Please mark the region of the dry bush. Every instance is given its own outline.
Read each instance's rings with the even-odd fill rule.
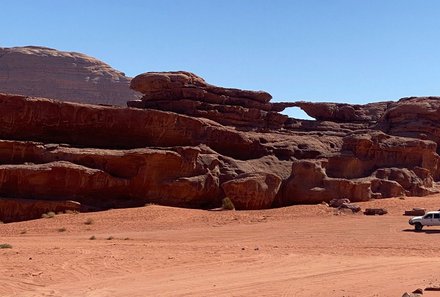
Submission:
[[[222,200],[222,209],[229,210],[235,210],[235,207],[233,203],[230,198],[226,197]]]

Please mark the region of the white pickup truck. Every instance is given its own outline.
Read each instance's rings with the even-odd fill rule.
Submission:
[[[431,211],[424,214],[426,215],[421,216],[417,216],[410,219],[409,222],[410,225],[414,225],[416,231],[420,231],[422,230],[424,226],[440,226],[440,211]]]

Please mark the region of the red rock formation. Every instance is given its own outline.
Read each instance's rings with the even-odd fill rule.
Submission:
[[[81,211],[86,209],[81,208],[81,204],[77,202],[73,201],[63,201],[59,200],[57,201],[22,199],[14,199],[0,198],[0,211],[2,222],[6,223],[19,220],[23,220],[36,219],[41,218],[42,214],[50,212],[56,212],[54,213],[69,211]]]
[[[394,135],[432,140],[437,143],[437,149],[440,150],[440,97],[411,97],[407,98],[404,98],[390,105],[376,127],[389,134]]]
[[[120,197],[128,186],[127,180],[114,177],[103,171],[82,166],[63,161],[59,161],[41,164],[0,165],[0,181],[2,186],[0,192],[2,196],[10,197],[31,198],[55,200],[65,198],[61,200],[73,200],[81,202],[86,202],[98,201],[104,197]],[[104,207],[109,207],[108,203],[113,202],[109,199],[101,201]]]
[[[67,143],[77,146],[86,146],[106,148],[124,148],[184,146],[186,145],[195,146],[203,143],[223,154],[241,159],[248,159],[264,156],[268,150],[256,139],[245,134],[208,120],[192,118],[187,116],[153,110],[144,110],[75,104],[40,98],[29,98],[22,96],[12,96],[0,94],[0,136],[4,139],[31,140],[49,143]]]
[[[372,180],[372,191],[378,194],[385,198],[409,195],[410,196],[424,196],[438,192],[434,187],[433,179],[431,173],[426,168],[416,167],[411,170],[404,168],[381,168],[374,172],[373,176],[377,178]]]
[[[155,72],[145,73],[135,77],[131,83],[131,88],[144,94],[141,100],[133,101],[128,101],[128,106],[142,108],[149,108],[167,111],[171,111],[191,116],[208,118],[225,125],[259,128],[281,128],[288,117],[271,111],[273,105],[268,103],[273,96],[263,91],[252,91],[218,87],[208,84],[201,78],[192,73],[180,71],[178,72],[167,72],[159,73]]]
[[[26,47],[0,48],[0,92],[51,98],[67,101],[97,104],[108,104],[125,106],[127,100],[135,100],[139,98],[139,94],[129,89],[130,79],[120,72],[112,68],[108,65],[96,59],[80,53],[70,52],[65,52],[43,47],[28,46]]]
[[[435,183],[440,177],[440,167],[436,141],[440,125],[436,117],[437,99],[410,99],[391,104],[383,103],[359,106],[300,103],[271,103],[268,93],[214,87],[193,74],[185,72],[147,73],[133,79],[132,86],[145,94],[143,100],[129,103],[143,108],[120,108],[62,102],[48,99],[0,94],[0,196],[24,199],[49,199],[53,201],[76,200],[84,207],[99,209],[145,205],[150,202],[183,207],[218,207],[227,195],[238,209],[256,209],[302,203],[312,203],[347,198],[353,201],[408,195],[424,196],[436,191]],[[300,106],[322,120],[312,121],[288,119],[277,112],[288,106]],[[14,212],[19,219],[26,216],[15,211],[0,208],[0,220]],[[408,105],[412,105],[419,117],[410,116]],[[429,119],[429,126],[424,131],[422,115]],[[411,128],[404,134],[406,125]]]
[[[237,176],[234,179],[221,184],[226,196],[230,198],[237,210],[244,209],[257,209],[270,208],[272,205],[280,187],[281,183],[281,179],[279,176],[262,172],[254,172],[256,173],[244,174]]]
[[[383,115],[385,111],[392,102],[383,102],[371,103],[363,105],[357,105],[337,103],[328,103],[320,102],[316,103],[310,102],[296,102],[288,106],[296,106],[302,109],[310,116],[320,121],[347,122],[369,122],[373,123],[378,121]]]
[[[324,202],[329,202],[333,199],[342,199],[347,198],[354,202],[361,201],[366,201],[370,199],[372,194],[370,181],[364,180],[353,180],[338,178],[332,178],[328,177],[325,171],[325,160],[302,160],[293,162],[292,167],[292,174],[284,183],[282,188],[278,194],[277,199],[277,205],[305,204],[312,204]]]
[[[347,178],[356,178],[368,176],[374,171],[379,168],[387,168],[397,166],[412,169],[419,167],[425,168],[433,175],[437,176],[440,166],[440,159],[436,152],[436,144],[431,141],[393,136],[388,135],[378,131],[363,131],[363,134],[351,134],[343,138],[343,143],[340,154],[333,156],[328,159],[327,170],[328,175],[332,177]]]
[[[183,71],[176,72],[150,72],[139,75],[134,78],[131,83],[131,88],[144,94],[144,100],[160,100],[164,99],[175,100],[179,98],[205,99],[201,101],[220,104],[226,99],[226,103],[235,101],[240,102],[244,102],[248,99],[263,104],[269,102],[272,96],[266,92],[262,91],[251,91],[229,88],[216,87],[207,83],[201,78],[192,73]],[[253,106],[257,107],[258,105]]]

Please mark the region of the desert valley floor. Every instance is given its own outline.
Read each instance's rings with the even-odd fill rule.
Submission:
[[[423,198],[389,199],[359,203],[363,208],[378,206],[387,208],[390,214],[382,216],[365,216],[361,214],[336,214],[334,210],[323,205],[299,206],[257,211],[227,211],[221,212],[173,208],[151,205],[139,208],[111,210],[103,212],[55,215],[55,217],[0,225],[0,243],[12,244],[11,249],[0,249],[0,296],[346,296],[401,296],[403,292],[440,284],[439,229],[431,227],[419,233],[413,232],[402,211],[416,207],[425,207],[432,210],[440,208],[440,194]],[[433,292],[425,292],[424,296],[440,296]]]

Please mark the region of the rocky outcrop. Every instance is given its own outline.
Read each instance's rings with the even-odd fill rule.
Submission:
[[[277,201],[279,205],[306,204],[316,204],[324,201],[328,202],[334,199],[342,199],[346,198],[352,201],[368,201],[371,197],[372,193],[371,188],[371,182],[367,180],[357,179],[352,180],[340,178],[332,178],[327,176],[325,169],[324,160],[301,160],[293,162],[292,167],[292,174],[284,183],[282,188],[278,194]]]
[[[344,137],[340,153],[318,160],[302,160],[294,161],[292,167],[292,175],[285,181],[277,199],[280,205],[303,203],[318,203],[335,199],[342,199],[346,198],[352,201],[364,201],[373,198],[384,198],[400,196],[422,196],[438,192],[434,187],[434,176],[438,176],[440,158],[435,151],[436,147],[434,142],[387,135],[378,131],[369,131],[369,135],[365,131],[361,134],[352,134]]]
[[[261,140],[259,135],[249,135],[220,125],[209,120],[191,118],[173,113],[150,110],[140,110],[66,103],[47,99],[18,96],[0,95],[0,157],[0,195],[7,197],[60,200],[70,199],[98,209],[120,207],[139,206],[149,203],[187,207],[216,207],[225,195],[220,185],[244,173],[251,173],[256,170],[273,173],[264,182],[273,188],[265,196],[275,195],[278,186],[272,184],[289,175],[289,163],[271,155],[270,151],[277,151],[276,140]],[[270,202],[265,202],[266,207],[270,207]],[[256,176],[255,183],[261,182]]]
[[[127,106],[142,108],[149,108],[167,111],[171,111],[191,116],[208,118],[216,121],[222,124],[231,126],[269,128],[281,128],[288,117],[272,110],[272,106],[269,102],[272,97],[269,93],[262,91],[252,91],[219,87],[208,84],[201,78],[190,72],[179,71],[177,72],[165,72],[159,73],[155,72],[145,73],[134,78],[131,83],[131,88],[144,94],[141,100],[129,101]]]
[[[424,196],[437,191],[436,182],[440,177],[440,161],[436,136],[440,125],[436,117],[437,99],[407,99],[394,103],[377,103],[361,106],[322,103],[314,104],[301,102],[285,103],[271,103],[269,94],[262,91],[248,91],[212,86],[194,74],[186,72],[145,73],[132,80],[132,87],[144,94],[142,100],[128,102],[137,109],[82,104],[15,95],[0,94],[0,196],[15,199],[62,201],[71,200],[80,204],[82,209],[102,209],[137,206],[152,203],[182,207],[217,208],[225,197],[229,197],[237,209],[258,209],[296,204],[329,202],[334,199],[348,199],[353,202],[400,196]],[[278,113],[288,106],[300,106],[320,120],[314,121],[291,119]],[[18,214],[17,207],[10,203],[0,210],[0,220],[6,217],[11,221],[11,213],[22,220],[27,214]],[[410,115],[408,104],[415,104],[413,110],[419,115],[416,119]],[[424,113],[429,120],[429,126],[423,134]],[[406,124],[411,129],[404,134]]]
[[[67,101],[97,104],[105,104],[125,106],[127,100],[136,100],[140,95],[129,89],[130,78],[106,64],[96,59],[80,53],[60,51],[43,47],[29,46],[25,47],[0,48],[0,92],[51,98]]]
[[[2,186],[0,194],[7,197],[15,197],[58,200],[63,198],[77,201],[85,205],[100,209],[123,207],[141,206],[148,202],[152,202],[167,205],[200,207],[217,203],[219,199],[219,180],[223,177],[220,172],[203,167],[207,165],[211,167],[213,162],[219,162],[215,154],[210,157],[211,151],[202,149],[179,147],[176,151],[144,149],[123,151],[83,149],[64,147],[47,150],[41,143],[9,142],[4,145],[3,152],[9,149],[19,153],[20,146],[28,148],[15,156],[15,164],[0,166],[0,179]],[[212,197],[212,201],[207,201],[205,197]]]
[[[347,178],[358,178],[371,175],[378,168],[400,167],[407,168],[411,170],[417,167],[426,168],[430,174],[437,176],[440,169],[440,159],[436,151],[436,144],[431,141],[387,135],[379,131],[363,131],[358,134],[351,134],[343,138],[343,142],[340,153],[332,157],[328,158],[327,171],[328,175],[332,177]]]
[[[345,123],[349,122],[353,123],[360,122],[375,123],[381,118],[389,106],[393,102],[383,102],[371,103],[363,105],[358,105],[338,103],[324,103],[306,102],[300,101],[288,106],[296,106],[302,109],[310,116],[319,121],[329,121],[341,123]]]
[[[230,198],[236,209],[259,209],[270,208],[279,189],[281,184],[281,178],[276,175],[262,172],[258,172],[254,173],[239,175],[233,179],[222,184],[222,188],[226,196]]]
[[[0,95],[0,136],[4,139],[31,140],[49,143],[66,143],[77,146],[83,146],[120,149],[125,148],[187,146],[194,146],[203,143],[223,154],[241,159],[248,159],[260,157],[267,154],[267,148],[256,138],[223,126],[209,120],[193,118],[172,113],[150,110],[128,109],[76,104],[38,98],[29,98],[22,96]]]
[[[47,200],[25,199],[16,199],[0,198],[0,206],[1,222],[6,223],[21,220],[25,220],[36,219],[41,218],[43,214],[50,212],[59,213],[57,212],[75,211],[77,212],[90,210],[87,208],[82,207],[80,203],[73,201],[65,201],[61,200],[53,201]]]
[[[131,83],[131,88],[144,94],[143,100],[160,100],[164,99],[175,100],[178,98],[203,99],[207,102],[218,104],[235,102],[243,104],[247,103],[253,105],[248,107],[255,107],[264,106],[264,104],[269,102],[272,96],[266,92],[262,91],[249,91],[231,88],[218,87],[207,83],[200,77],[192,73],[183,71],[175,72],[151,72],[142,74],[135,77]]]
[[[422,139],[434,141],[437,145],[437,149],[440,150],[440,97],[410,97],[408,98],[404,98],[396,102],[391,104],[379,122],[377,128],[388,134]]]

